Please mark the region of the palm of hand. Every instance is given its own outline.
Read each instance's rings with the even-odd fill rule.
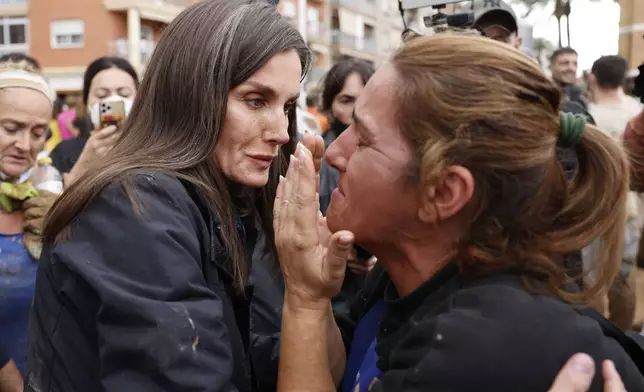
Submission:
[[[331,235],[319,209],[319,198],[317,194],[317,175],[312,154],[309,149],[302,146],[297,158],[293,157],[287,175],[278,188],[274,211],[274,223],[276,239],[280,262],[284,276],[287,295],[294,296],[305,302],[316,302],[331,298],[339,292],[344,278],[349,244],[340,244],[339,237],[347,232]],[[351,236],[349,242],[353,241]]]

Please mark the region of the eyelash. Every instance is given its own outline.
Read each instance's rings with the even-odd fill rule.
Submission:
[[[251,106],[254,109],[258,109],[265,105],[265,101],[263,99],[257,98],[252,98],[254,99],[249,99],[246,101],[250,107]]]
[[[18,131],[19,129],[19,127],[13,124],[6,124],[2,126],[6,132],[10,133],[14,133]]]
[[[34,137],[39,139],[45,137],[47,132],[43,129],[38,129],[40,130],[36,130],[32,131],[32,133]]]
[[[367,144],[364,143],[364,140],[360,137],[358,137],[357,140],[356,144],[358,148],[363,147]]]
[[[295,104],[295,102],[290,102],[285,105],[284,111],[287,116],[289,112],[294,108]]]
[[[253,98],[255,99],[250,99],[246,100],[247,103],[251,108],[255,109],[259,109],[264,106],[266,105],[266,101],[260,98]],[[284,108],[284,114],[288,114],[290,110],[294,107],[295,103],[291,102],[292,103],[287,103]]]

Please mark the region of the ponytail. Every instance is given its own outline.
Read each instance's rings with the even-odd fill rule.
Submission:
[[[586,125],[583,136],[575,148],[578,158],[578,169],[569,184],[567,196],[562,209],[555,217],[551,231],[546,235],[547,247],[552,253],[565,254],[584,248],[598,238],[600,245],[591,267],[586,273],[595,277],[582,295],[586,298],[590,298],[608,289],[617,275],[623,254],[623,239],[626,216],[626,203],[629,184],[629,166],[627,157],[623,149],[609,136],[594,126]],[[559,292],[559,287],[551,287]]]

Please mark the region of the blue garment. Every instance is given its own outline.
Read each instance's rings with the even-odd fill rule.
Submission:
[[[27,351],[27,342],[29,315],[35,288],[36,275],[38,263],[34,261],[25,248],[23,241],[23,234],[7,235],[0,234],[0,337],[3,347],[7,353],[15,362],[19,370],[24,374]]]
[[[377,367],[378,356],[375,350],[376,338],[380,323],[387,307],[384,301],[379,301],[368,311],[358,324],[355,331],[348,359],[342,386],[342,392],[365,392],[369,391],[371,384],[378,379],[382,373]]]

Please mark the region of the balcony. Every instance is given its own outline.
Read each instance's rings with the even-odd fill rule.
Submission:
[[[363,52],[377,53],[377,44],[375,39],[371,37],[358,37],[335,29],[332,33],[332,44],[340,47],[344,47],[353,50]]]
[[[353,11],[360,14],[375,17],[377,16],[378,5],[375,0],[331,0],[331,5],[337,7],[343,7]]]
[[[132,8],[139,10],[141,19],[155,21],[165,23],[169,23],[192,2],[188,0],[184,1],[174,0],[175,1],[144,0],[102,0],[103,4],[107,10],[114,11],[127,11]]]
[[[112,42],[111,46],[112,46],[111,51],[113,56],[116,56],[128,59],[130,58],[129,53],[129,40],[125,39],[117,39]],[[152,41],[146,40],[141,40],[139,48],[141,55],[141,64],[145,65],[151,57],[155,47],[156,43]]]
[[[28,9],[28,0],[0,0],[0,16],[4,17],[17,16],[26,16]]]
[[[310,44],[329,45],[331,41],[330,32],[328,28],[320,22],[316,24],[309,22],[307,26],[307,38]]]

